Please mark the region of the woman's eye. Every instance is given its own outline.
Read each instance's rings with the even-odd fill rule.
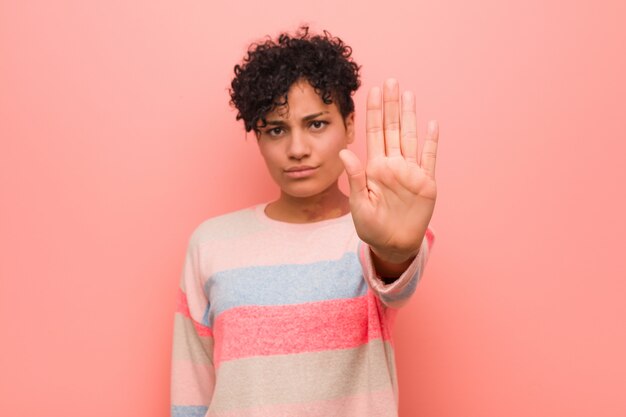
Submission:
[[[279,136],[282,132],[283,131],[282,128],[278,127],[274,128],[273,128],[266,131],[267,134],[271,136]]]
[[[318,130],[325,126],[328,123],[324,121],[312,121],[311,123],[311,127],[316,130]]]

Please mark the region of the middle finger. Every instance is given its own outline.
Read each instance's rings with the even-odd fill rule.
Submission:
[[[383,118],[385,145],[385,149],[387,156],[401,156],[400,139],[400,113],[399,90],[398,82],[394,79],[389,79],[384,83],[383,94]]]

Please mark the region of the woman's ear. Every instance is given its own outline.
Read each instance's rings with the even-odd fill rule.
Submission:
[[[350,144],[354,141],[355,137],[355,125],[354,121],[355,117],[355,113],[351,112],[349,115],[344,118],[344,124],[346,128],[347,143]]]

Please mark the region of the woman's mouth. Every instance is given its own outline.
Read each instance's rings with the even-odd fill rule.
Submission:
[[[285,175],[290,178],[304,178],[308,177],[312,175],[317,171],[318,167],[306,166],[295,166],[284,170]]]

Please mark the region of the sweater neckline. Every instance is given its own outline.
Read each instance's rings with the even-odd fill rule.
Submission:
[[[338,217],[329,219],[306,223],[293,223],[272,219],[265,213],[265,209],[269,203],[269,202],[257,204],[254,208],[255,213],[260,222],[277,227],[295,230],[302,230],[315,229],[324,226],[337,224],[345,222],[351,219],[351,213],[350,211],[343,215]]]

